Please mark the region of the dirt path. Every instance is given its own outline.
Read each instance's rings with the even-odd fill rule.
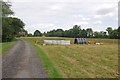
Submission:
[[[19,40],[16,45],[7,52],[7,54],[2,57],[2,77],[5,78],[45,78],[47,77],[43,69],[42,65],[38,56],[31,44],[27,43],[26,41],[20,40]]]

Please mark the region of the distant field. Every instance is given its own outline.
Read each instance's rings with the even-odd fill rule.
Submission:
[[[32,38],[22,38],[25,40],[29,41],[34,44],[37,39],[40,48],[42,49],[47,56],[52,62],[54,65],[59,71],[62,75],[63,77],[68,78],[96,78],[94,77],[103,78],[113,78],[118,76],[118,45],[117,40],[111,39],[87,39],[92,43],[89,45],[77,45],[73,44],[74,40],[75,39],[70,38],[34,38],[30,37]],[[44,39],[60,39],[71,40],[71,45],[50,45],[42,46],[43,42]],[[92,44],[95,42],[100,42],[104,44],[102,45],[98,45]]]
[[[0,54],[4,53],[4,52],[14,45],[16,42],[15,41],[13,42],[8,42],[0,43]]]
[[[58,37],[60,38],[54,37],[33,37],[35,38],[31,37],[22,37],[22,39],[27,40],[28,40],[33,43],[35,43],[37,40],[38,44],[43,44],[44,42],[44,40],[70,40],[72,45],[73,43],[74,45],[74,39],[72,38],[66,38]],[[98,42],[106,44],[111,44],[109,45],[114,44],[118,44],[118,40],[116,39],[99,39],[95,38],[91,39],[92,38],[86,40],[91,42],[91,44],[95,44],[93,43]]]

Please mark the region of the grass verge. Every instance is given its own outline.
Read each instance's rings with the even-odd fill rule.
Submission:
[[[61,78],[63,76],[61,75],[60,74],[58,70],[57,70],[47,56],[42,50],[39,46],[39,44],[38,46],[36,43],[35,48],[39,56],[43,63],[45,69],[48,74],[48,77],[51,78]]]
[[[14,42],[8,42],[0,43],[0,54],[3,54],[10,48],[17,43],[15,42],[17,41],[12,41]]]
[[[38,44],[36,44],[28,40],[25,41],[27,41],[34,46],[35,49],[38,54],[38,56],[39,56],[41,61],[42,61],[44,68],[48,76],[48,78],[62,78],[62,76],[59,71],[55,68],[53,64],[47,56],[43,51]]]

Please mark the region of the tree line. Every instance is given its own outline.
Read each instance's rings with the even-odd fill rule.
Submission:
[[[15,37],[17,37],[23,34],[19,34],[26,31],[24,29],[25,24],[24,23],[21,19],[14,17],[9,17],[15,13],[11,10],[10,6],[11,8],[11,4],[8,3],[3,1],[0,1],[1,4],[2,2],[2,41],[5,42],[11,41],[15,39]]]
[[[119,29],[112,29],[112,27],[109,27],[105,30],[107,31],[103,31],[97,32],[99,31],[93,31],[92,28],[82,29],[81,28],[79,25],[74,25],[73,28],[72,28],[68,30],[59,29],[55,30],[56,29],[46,32],[48,33],[43,32],[45,33],[42,33],[38,30],[35,31],[33,35],[32,34],[28,34],[28,36],[33,37],[31,36],[36,36],[34,37],[39,36],[54,37],[64,37],[75,38],[79,37],[80,38],[105,38],[116,39],[120,38],[120,27],[117,28]]]
[[[99,31],[93,31],[92,28],[82,29],[81,30],[81,26],[77,25],[74,25],[73,28],[72,28],[68,30],[58,29],[54,30],[56,29],[47,32],[42,33],[38,30],[35,31],[33,35],[31,33],[27,34],[29,33],[24,29],[25,24],[21,19],[14,17],[9,17],[15,13],[11,10],[11,5],[9,3],[2,1],[0,1],[1,4],[2,2],[2,34],[1,33],[0,36],[2,35],[2,40],[4,42],[6,42],[11,41],[15,39],[15,37],[25,36],[32,37],[36,36],[40,37],[38,36],[54,37],[67,37],[74,38],[78,37],[85,38],[104,38],[117,39],[119,38],[120,40],[120,27],[117,28],[119,29],[112,29],[112,27],[109,27],[105,30],[107,31],[103,31],[97,32]]]

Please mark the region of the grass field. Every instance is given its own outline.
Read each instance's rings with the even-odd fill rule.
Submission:
[[[92,43],[89,45],[77,45],[73,44],[74,40],[75,39],[70,38],[34,38],[30,37],[32,38],[23,38],[23,39],[28,41],[34,44],[35,44],[36,40],[38,41],[39,47],[49,59],[53,64],[55,67],[64,78],[97,78],[113,78],[118,77],[118,44],[117,42],[119,41],[112,39],[113,40],[107,39],[87,39]],[[71,45],[50,45],[42,46],[43,42],[44,39],[60,39],[71,40]],[[98,45],[92,44],[95,42],[100,42],[104,44],[102,45]]]
[[[15,42],[8,42],[0,43],[0,54],[2,54],[15,44],[17,42],[13,41]]]

